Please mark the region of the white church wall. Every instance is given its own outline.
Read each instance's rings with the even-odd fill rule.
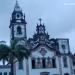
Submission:
[[[70,63],[69,56],[65,56],[67,57],[67,63],[68,67],[64,67],[63,60],[63,56],[61,56],[61,61],[62,73],[64,75],[66,73],[70,74],[71,75],[71,68]]]
[[[42,68],[38,69],[32,69],[31,58],[30,56],[29,61],[29,75],[40,75],[41,72],[49,72],[51,75],[56,74],[60,74],[59,69],[58,67],[54,68],[49,68],[43,69],[45,68],[40,69]],[[58,61],[57,60],[57,62],[58,62]]]
[[[75,75],[75,59],[73,58],[71,58],[72,62],[71,66],[72,64],[72,74]]]
[[[58,39],[59,47],[60,54],[61,53],[69,53],[70,50],[69,45],[69,40],[67,39]]]
[[[19,62],[16,62],[15,67],[16,68],[15,71],[16,69],[15,75],[26,75],[26,60],[24,58],[23,63],[23,69],[19,69],[19,64],[18,66]]]
[[[59,75],[60,74],[59,65],[59,61],[58,56],[55,55],[55,51],[49,50],[49,49],[45,47],[45,49],[47,52],[45,56],[43,57],[47,57],[54,58],[52,57],[56,58],[56,68],[44,68],[36,69],[32,69],[32,65],[31,60],[32,58],[36,58],[40,57],[41,59],[42,56],[40,52],[39,52],[41,49],[41,47],[39,48],[35,51],[32,52],[31,57],[29,57],[29,75],[40,75],[41,72],[49,72],[51,74],[49,75],[58,74]]]
[[[10,68],[0,68],[0,73],[2,73],[2,75],[4,75],[4,73],[8,73],[6,74],[9,75],[10,71]]]

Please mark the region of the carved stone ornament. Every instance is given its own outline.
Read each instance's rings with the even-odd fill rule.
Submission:
[[[40,48],[42,49],[38,52],[40,52],[42,56],[45,56],[47,52],[45,49],[46,48]]]

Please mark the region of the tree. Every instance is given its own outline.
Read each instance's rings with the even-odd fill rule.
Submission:
[[[11,65],[11,75],[14,75],[14,68],[13,70],[14,61],[17,57],[18,61],[23,58],[25,57],[27,60],[29,55],[30,54],[26,48],[25,47],[25,46],[18,44],[20,45],[16,45],[16,41],[13,41],[11,44],[11,46],[8,46],[4,44],[0,44],[0,59],[6,59]]]
[[[4,44],[0,44],[0,60],[3,59],[9,60],[7,59],[8,57],[9,52],[10,54],[10,47],[8,47],[8,46]]]

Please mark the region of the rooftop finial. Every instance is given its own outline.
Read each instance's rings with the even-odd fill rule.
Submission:
[[[42,19],[40,18],[39,17],[40,24],[41,26],[41,23]]]
[[[16,0],[15,9],[15,10],[19,9],[17,10],[21,10],[19,4],[18,5],[18,0]]]
[[[16,6],[20,6],[18,4],[18,0],[16,0]]]
[[[16,4],[18,1],[19,0],[16,0]]]
[[[16,4],[18,1],[16,0]]]

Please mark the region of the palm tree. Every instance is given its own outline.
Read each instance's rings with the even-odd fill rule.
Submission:
[[[8,46],[4,44],[0,44],[0,60],[3,59],[9,60],[7,59],[8,57],[8,55],[10,51],[10,47],[8,47]]]
[[[18,44],[20,45],[16,45],[16,41],[14,41],[12,42],[10,47],[4,44],[0,44],[0,59],[4,59],[8,60],[8,61],[11,65],[11,75],[14,75],[14,71],[13,67],[14,63],[14,59],[17,58],[19,60],[25,57],[27,60],[28,58],[29,52],[28,51],[25,47],[25,46]]]

